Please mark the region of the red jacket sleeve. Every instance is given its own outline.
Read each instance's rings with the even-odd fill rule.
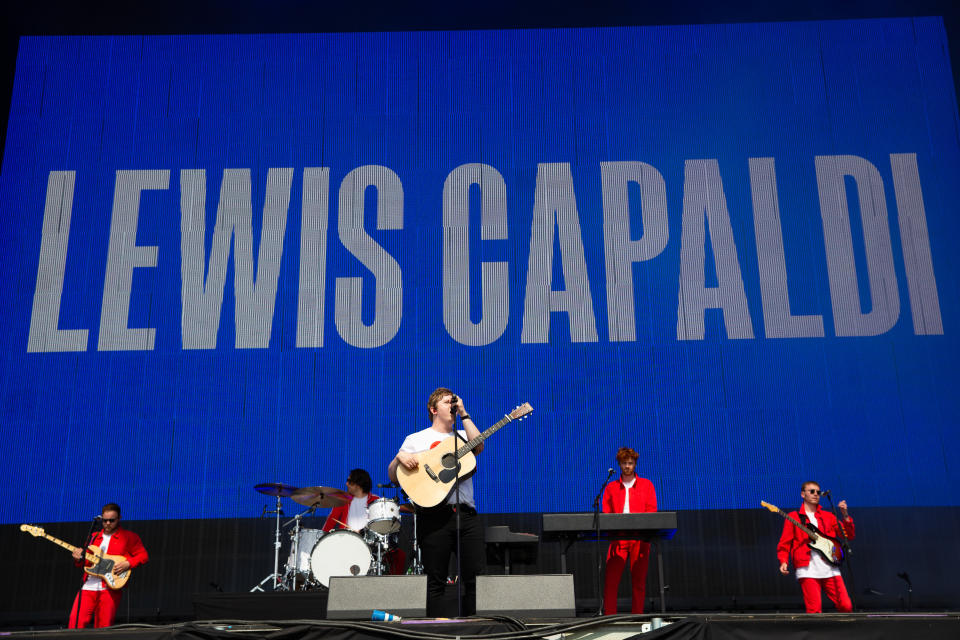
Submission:
[[[642,505],[641,510],[645,512],[657,512],[657,501],[655,489],[653,483],[648,479],[639,477],[638,482],[642,482],[640,487],[640,491],[642,498]],[[633,510],[632,504],[630,509]]]
[[[795,545],[794,536],[797,529],[790,521],[785,520],[781,536],[777,546],[777,558],[780,563],[789,563],[792,551]]]
[[[830,531],[824,531],[829,535],[835,538],[843,540],[840,530],[841,526],[847,539],[852,540],[855,538],[855,527],[852,517],[848,517],[848,519],[839,522],[831,516],[831,524]]]
[[[603,493],[603,497],[601,505],[601,512],[606,513],[613,513],[615,510],[613,496],[613,492],[618,481],[615,480],[608,483],[605,488]]]
[[[323,531],[328,532],[336,528],[344,527],[346,522],[347,522],[349,510],[349,503],[332,508],[322,528]]]
[[[123,542],[124,542],[123,548],[120,552],[128,561],[132,568],[145,564],[149,558],[148,554],[140,538],[137,534],[127,530],[123,530],[124,536]]]

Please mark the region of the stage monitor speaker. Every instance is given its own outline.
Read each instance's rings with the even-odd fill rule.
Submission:
[[[426,591],[427,577],[423,575],[399,575],[395,576],[334,576],[330,578],[327,619],[359,619],[370,620],[374,610],[380,610],[403,617],[426,617]]]
[[[477,615],[506,615],[518,617],[575,617],[576,611],[573,574],[558,574],[556,575],[481,575],[477,577]]]

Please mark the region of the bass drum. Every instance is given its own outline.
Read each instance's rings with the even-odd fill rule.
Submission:
[[[314,547],[310,556],[310,569],[313,579],[322,586],[329,588],[330,576],[356,576],[367,575],[371,570],[373,563],[373,557],[367,544],[361,536],[351,531],[340,530],[329,533],[321,538]]]

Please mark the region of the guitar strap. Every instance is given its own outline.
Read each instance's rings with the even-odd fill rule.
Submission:
[[[805,511],[802,507],[798,512],[798,520],[804,525],[816,531],[817,527],[811,523]]]
[[[802,507],[797,513],[799,522],[804,525],[810,525],[804,513]],[[791,557],[793,551],[796,547],[797,543],[797,539],[795,537],[791,537]]]

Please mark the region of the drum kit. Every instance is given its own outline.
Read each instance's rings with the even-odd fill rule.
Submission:
[[[328,532],[301,526],[301,520],[319,508],[330,508],[347,504],[352,496],[344,490],[323,486],[296,487],[282,483],[263,483],[253,487],[258,493],[277,498],[274,511],[264,507],[263,515],[276,515],[276,523],[274,535],[274,571],[250,591],[263,591],[265,586],[271,585],[274,590],[296,591],[329,588],[330,577],[337,576],[383,575],[389,572],[388,557],[389,551],[398,549],[402,514],[413,513],[413,554],[408,573],[423,574],[416,537],[416,515],[411,503],[401,503],[399,497],[378,499],[367,505],[368,520],[365,528],[360,531],[352,530],[344,523],[340,523],[344,528]],[[281,498],[288,498],[307,508],[281,524],[283,514]],[[289,549],[286,562],[282,569],[279,563],[284,531],[289,539]],[[399,485],[391,484],[382,486],[399,489]]]

